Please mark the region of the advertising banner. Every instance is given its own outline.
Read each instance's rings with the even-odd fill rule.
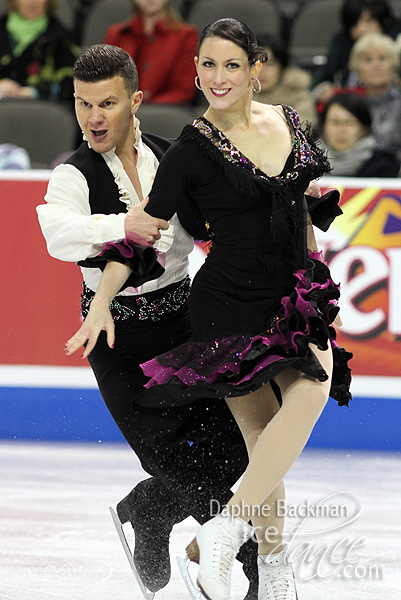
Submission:
[[[329,178],[324,182],[340,190],[343,215],[337,218],[327,233],[316,232],[319,247],[323,250],[334,280],[341,283],[341,317],[343,324],[338,333],[338,342],[353,351],[352,369],[355,377],[365,376],[364,389],[371,395],[390,394],[400,396],[401,370],[401,312],[400,308],[401,288],[401,180]]]
[[[325,178],[322,182],[322,188],[337,187],[341,192],[341,205],[344,215],[336,219],[327,234],[316,230],[317,240],[336,282],[341,282],[341,318],[344,326],[338,331],[338,342],[354,353],[352,365],[356,388],[353,394],[401,396],[401,180]],[[48,171],[34,171],[21,174],[6,172],[1,175],[0,184],[3,259],[1,263],[2,292],[1,297],[1,326],[0,363],[3,375],[6,367],[32,366],[85,367],[79,355],[66,358],[63,348],[66,341],[80,326],[79,304],[81,287],[80,270],[76,265],[59,261],[49,256],[38,224],[35,207],[43,201],[49,175]],[[191,258],[192,275],[205,258],[205,250],[198,245]]]

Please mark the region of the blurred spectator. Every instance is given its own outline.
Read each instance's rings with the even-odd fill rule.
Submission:
[[[364,98],[355,93],[342,93],[331,98],[327,104],[321,116],[321,131],[323,143],[327,150],[332,169],[331,176],[377,177],[397,177],[400,167],[400,162],[394,153],[377,148],[375,139],[371,132],[372,121],[369,108]]]
[[[56,0],[8,0],[8,13],[0,18],[0,97],[8,97],[71,101],[73,91],[72,78],[73,66],[78,54],[78,49],[71,41],[68,33],[54,16],[56,5]]]
[[[132,56],[137,66],[140,84],[144,95],[144,102],[169,104],[188,103],[192,101],[196,91],[194,82],[196,74],[194,63],[194,57],[197,53],[198,32],[194,26],[184,23],[173,9],[171,0],[131,0],[134,12],[133,18],[129,22],[110,26],[105,37],[105,43],[121,47]]]
[[[290,106],[298,112],[302,121],[307,121],[314,125],[316,121],[316,112],[314,99],[310,91],[311,77],[309,73],[299,68],[288,66],[289,58],[289,52],[283,43],[266,34],[257,35],[259,45],[265,49],[268,55],[268,61],[262,64],[261,72],[258,77],[261,84],[261,92],[253,99],[263,103],[270,104],[285,104]]]
[[[26,150],[17,146],[13,144],[0,144],[0,170],[11,169],[31,169],[31,164],[29,156]]]
[[[345,0],[342,7],[341,14],[343,29],[335,35],[329,46],[326,64],[316,71],[313,81],[314,93],[317,100],[326,101],[332,96],[332,87],[352,86],[356,83],[351,79],[348,67],[349,57],[353,44],[363,36],[369,33],[386,33],[395,39],[400,32],[400,28],[394,17],[390,6],[387,0]]]
[[[350,58],[350,68],[354,71],[363,90],[372,116],[372,130],[378,145],[383,148],[394,150],[401,155],[401,92],[399,84],[400,53],[397,44],[388,36],[381,34],[369,34],[357,41],[352,50]]]

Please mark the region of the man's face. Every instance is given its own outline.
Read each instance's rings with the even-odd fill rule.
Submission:
[[[100,153],[107,152],[112,149],[121,150],[128,144],[133,143],[133,116],[141,104],[142,92],[138,91],[131,96],[128,95],[122,76],[115,76],[113,78],[93,83],[75,80],[74,85],[75,109],[78,122],[90,145],[93,150]]]

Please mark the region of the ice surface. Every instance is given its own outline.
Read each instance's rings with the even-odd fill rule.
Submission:
[[[87,445],[4,442],[0,444],[0,600],[141,600],[141,595],[131,572],[108,511],[108,506],[116,504],[136,483],[145,476],[134,454],[124,445]],[[310,517],[301,530],[308,533],[293,540],[293,548],[299,550],[307,543],[327,554],[317,566],[318,558],[309,565],[299,557],[295,564],[298,584],[299,600],[399,600],[401,592],[401,455],[390,454],[313,450],[304,452],[286,478],[287,505],[303,511],[307,501],[312,505],[333,494],[326,502],[327,506],[345,507],[348,514],[342,520],[333,514]],[[188,600],[189,596],[173,558],[171,580],[168,586],[155,595],[155,600]],[[188,519],[174,528],[171,540],[171,555],[183,554],[183,549],[196,531],[196,522]],[[237,563],[234,570],[232,600],[240,600],[245,595],[247,584],[240,567]],[[344,552],[346,541],[355,543],[362,537],[367,538],[351,551],[346,562]],[[301,523],[302,517],[295,515],[287,518],[287,532]],[[313,577],[318,567],[326,574],[337,566],[337,571],[326,577]],[[361,513],[353,522],[349,522],[359,509],[360,500]],[[336,526],[335,532],[315,533]],[[340,574],[348,564],[347,574]],[[339,560],[339,565],[333,565],[333,559]]]

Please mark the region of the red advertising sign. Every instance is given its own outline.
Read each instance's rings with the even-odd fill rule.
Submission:
[[[2,292],[0,296],[1,331],[0,364],[15,365],[49,365],[84,366],[79,356],[66,357],[63,350],[65,341],[76,331],[80,323],[79,306],[81,286],[81,277],[79,268],[74,264],[61,262],[50,257],[38,223],[35,206],[43,202],[49,176],[49,172],[33,173],[26,172],[16,176],[21,178],[29,176],[29,180],[0,180],[1,216],[1,236],[3,251],[0,269]]]
[[[343,325],[338,334],[338,342],[354,353],[352,367],[354,376],[368,376],[375,381],[376,391],[392,378],[401,378],[401,311],[399,307],[401,296],[401,180],[365,180],[329,178],[323,181],[325,187],[338,187],[341,192],[341,206],[345,215],[338,218],[327,233],[316,232],[319,247],[323,250],[334,280],[342,283],[341,314]],[[76,265],[55,260],[49,256],[38,224],[35,207],[42,202],[46,190],[49,173],[32,171],[11,177],[5,172],[0,180],[3,256],[1,263],[1,328],[0,365],[39,365],[84,366],[79,356],[65,357],[63,349],[65,341],[74,333],[80,324],[79,305],[81,286],[81,274]],[[192,276],[204,258],[204,251],[199,246],[194,253],[191,268]]]

